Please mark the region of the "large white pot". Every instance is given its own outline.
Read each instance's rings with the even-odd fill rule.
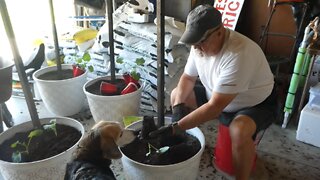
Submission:
[[[57,66],[52,66],[37,70],[33,75],[33,78],[35,81],[41,97],[47,109],[52,113],[58,116],[70,116],[75,114],[81,111],[84,106],[85,102],[85,95],[82,90],[82,88],[86,81],[87,72],[77,77],[72,78],[63,80],[43,80],[38,78],[39,76],[48,72],[57,70]],[[62,65],[62,69],[72,69],[72,65]]]
[[[102,120],[113,121],[119,121],[123,126],[122,120],[124,116],[138,115],[140,105],[142,85],[138,90],[128,94],[111,96],[96,95],[91,93],[86,90],[87,87],[102,79],[110,80],[110,76],[103,77],[97,78],[87,82],[83,87],[83,91],[84,91],[87,97],[90,110],[94,120],[97,122]],[[117,80],[123,77],[121,76],[116,76]]]
[[[64,117],[54,117],[50,118],[45,118],[41,119],[41,124],[49,123],[51,119],[56,119],[57,124],[61,124],[76,128],[76,129],[82,133],[82,135],[80,139],[77,143],[67,150],[59,154],[49,158],[37,161],[24,163],[16,163],[8,162],[0,160],[0,171],[3,177],[7,180],[42,180],[47,179],[56,180],[60,180],[64,178],[65,170],[67,162],[71,160],[71,157],[73,152],[84,135],[84,128],[82,124],[75,120],[70,118]],[[0,145],[6,140],[14,136],[18,132],[25,132],[33,128],[31,121],[17,125],[11,128],[1,134],[0,135]]]
[[[201,144],[201,148],[198,153],[189,159],[185,161],[178,163],[170,165],[153,165],[143,164],[139,162],[133,160],[128,157],[120,150],[122,152],[122,156],[121,160],[123,165],[124,172],[127,180],[138,180],[136,179],[143,180],[193,180],[197,179],[201,157],[205,147],[205,138],[203,134],[199,128],[194,128],[186,131],[188,133],[194,136],[199,140]],[[133,129],[142,129],[142,121],[139,121],[127,127]],[[166,119],[166,124],[170,123],[169,119]]]

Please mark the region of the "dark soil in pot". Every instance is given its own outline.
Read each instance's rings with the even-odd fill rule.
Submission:
[[[44,80],[63,80],[73,78],[73,70],[71,69],[64,69],[61,71],[62,77],[61,79],[58,76],[57,71],[52,71],[45,73],[41,75],[39,75],[38,79]]]
[[[168,165],[177,163],[182,162],[192,157],[200,151],[201,145],[198,139],[194,136],[186,133],[180,136],[172,136],[162,137],[151,139],[148,137],[148,133],[156,129],[154,122],[153,117],[144,117],[142,130],[140,130],[140,135],[131,143],[121,148],[122,152],[128,157],[133,160],[144,164],[155,165]],[[155,149],[151,147],[151,154],[147,154],[150,152],[148,143],[149,144],[158,149],[165,147],[169,147],[169,149],[163,153],[157,153]]]
[[[115,79],[115,81],[113,82],[110,80],[101,79],[86,87],[86,91],[96,95],[107,96],[119,95],[122,90],[126,87],[126,84],[124,80],[122,79]],[[110,94],[101,94],[100,89],[101,82],[106,82],[116,85],[117,89],[117,92]]]
[[[35,137],[30,141],[29,150],[29,154],[22,153],[22,162],[31,162],[35,161],[40,160],[54,156],[68,149],[74,145],[81,137],[81,133],[76,129],[72,127],[60,124],[56,124],[57,137],[53,131],[45,131],[42,135]],[[28,136],[31,131],[26,132],[21,132],[17,133],[11,138],[3,142],[0,146],[1,151],[0,152],[0,159],[8,162],[12,162],[12,153],[17,150],[12,148],[11,149],[10,145],[18,140],[21,142],[28,142]]]

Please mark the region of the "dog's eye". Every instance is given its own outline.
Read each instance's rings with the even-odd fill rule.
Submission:
[[[121,132],[120,137],[122,137],[123,133],[124,132]]]

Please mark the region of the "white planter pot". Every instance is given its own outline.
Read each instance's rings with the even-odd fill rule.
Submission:
[[[142,84],[137,91],[130,93],[122,95],[108,96],[96,95],[86,91],[86,88],[91,85],[98,81],[103,79],[110,80],[109,76],[105,77],[102,77],[89,81],[83,86],[83,90],[87,97],[90,110],[94,120],[97,122],[102,120],[113,121],[117,121],[123,125],[122,120],[124,116],[138,115],[140,104],[142,88]],[[122,78],[122,76],[116,76],[116,78]]]
[[[85,102],[85,95],[82,90],[82,88],[86,81],[87,72],[77,77],[72,78],[63,80],[42,80],[37,77],[48,72],[57,70],[57,66],[51,66],[53,67],[48,67],[37,70],[33,75],[33,79],[34,79],[39,92],[42,99],[46,107],[49,111],[57,116],[70,116],[75,114],[81,111],[84,106]],[[72,65],[62,65],[62,69],[72,69]]]
[[[153,165],[143,164],[139,162],[133,160],[128,157],[120,150],[122,152],[122,156],[121,160],[123,165],[124,172],[127,180],[138,180],[136,179],[143,180],[179,180],[177,179],[186,180],[193,180],[197,179],[201,157],[205,147],[205,138],[203,134],[199,128],[194,128],[186,131],[188,133],[194,136],[199,140],[201,144],[201,148],[198,153],[189,159],[185,161],[179,163],[168,165]],[[137,122],[127,127],[129,128],[136,129],[142,129],[142,121]],[[166,124],[168,124],[170,120],[166,119]]]
[[[8,162],[0,160],[0,171],[5,180],[41,180],[45,179],[60,180],[64,178],[65,170],[67,162],[71,160],[71,156],[77,145],[84,135],[84,128],[82,124],[75,120],[70,118],[62,117],[54,117],[52,118],[45,118],[41,119],[41,123],[48,123],[52,119],[56,119],[57,124],[61,124],[76,128],[78,130],[83,134],[80,139],[77,143],[67,150],[59,154],[49,158],[37,161],[24,163],[16,163]],[[18,132],[25,132],[33,128],[31,121],[17,125],[11,128],[1,134],[0,135],[0,145],[6,140],[14,136]]]
[[[12,69],[13,65],[14,65],[12,61],[4,59],[1,56],[0,58],[0,95],[0,103],[7,101],[11,96],[12,90]]]

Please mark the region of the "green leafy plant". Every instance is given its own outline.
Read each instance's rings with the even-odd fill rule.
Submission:
[[[53,131],[57,137],[56,124],[56,119],[52,119],[51,121],[50,119],[50,124],[47,124],[43,126],[43,129],[36,129],[32,131],[29,133],[27,142],[23,142],[19,141],[19,140],[11,144],[10,148],[19,149],[12,153],[12,161],[18,163],[22,161],[22,154],[29,154],[29,146],[32,139],[36,137],[41,136],[44,132],[45,131]],[[23,150],[20,150],[21,149]]]
[[[134,79],[138,81],[141,77],[141,73],[146,73],[146,70],[142,67],[144,67],[145,59],[143,58],[136,58],[135,62],[134,63],[126,61],[121,57],[119,57],[116,59],[116,63],[123,65],[123,68],[122,73],[126,73],[130,74],[130,76]]]
[[[88,66],[87,64],[90,62],[91,58],[90,54],[87,52],[85,52],[82,57],[79,58],[75,60],[76,64],[75,65],[81,69],[84,70],[87,68],[90,72],[93,72],[94,70],[93,66],[91,65]]]
[[[152,150],[152,149],[155,150],[155,153],[160,154],[162,154],[168,151],[170,147],[168,146],[160,147],[162,148],[158,149],[152,145],[153,144],[148,143],[148,153],[146,153],[147,158],[150,154],[151,156]]]
[[[43,126],[44,130],[51,131],[53,131],[56,136],[57,136],[56,124],[56,120],[55,119],[51,119],[53,120],[50,120],[50,124],[47,124]]]

